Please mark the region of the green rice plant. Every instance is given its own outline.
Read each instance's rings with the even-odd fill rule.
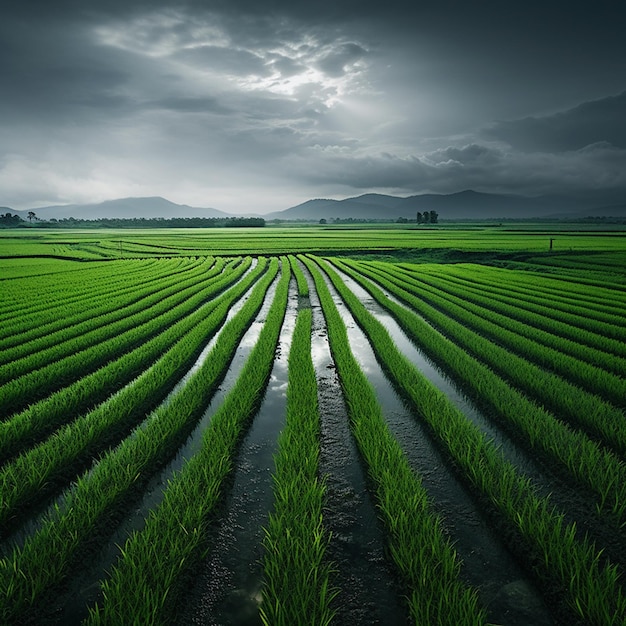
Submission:
[[[304,298],[309,296],[309,286],[305,276],[300,267],[295,256],[289,255],[289,259],[291,267],[291,270],[294,275],[295,276],[298,288],[298,295]]]
[[[160,309],[160,315],[153,317],[149,309],[123,322],[127,328],[118,336],[111,337],[59,360],[41,366],[37,369],[0,386],[0,393],[3,399],[3,408],[9,414],[73,382],[133,349],[184,317],[207,300],[207,293],[193,288],[194,293],[184,293],[178,303],[166,302]],[[221,276],[214,274],[208,283],[208,294],[213,295],[212,283],[221,284]],[[91,341],[97,341],[94,336]]]
[[[89,318],[92,307],[102,307],[106,310],[112,299],[120,296],[128,301],[135,299],[137,293],[153,282],[156,286],[171,274],[181,269],[187,271],[193,269],[165,260],[158,264],[149,261],[117,262],[106,264],[95,273],[77,269],[70,272],[67,281],[54,281],[52,290],[46,290],[41,280],[31,280],[30,288],[26,280],[15,281],[19,290],[15,295],[16,302],[15,306],[0,305],[0,349],[6,349],[53,333],[61,329]],[[197,266],[202,267],[202,261]]]
[[[268,626],[289,626],[302,623],[324,626],[331,623],[334,613],[330,605],[337,594],[330,584],[331,566],[325,559],[325,552],[330,538],[323,525],[322,513],[325,484],[318,476],[319,466],[320,430],[315,372],[311,357],[311,335],[312,309],[301,309],[298,314],[288,361],[288,377],[286,425],[279,438],[279,451],[275,458],[274,487],[274,511],[270,516],[263,543],[265,551],[263,559],[264,576],[263,599],[260,611],[262,622]],[[305,281],[304,274],[291,256],[292,269],[296,269]]]
[[[210,303],[195,322],[191,330],[167,351],[161,358],[130,385],[116,394],[84,416],[75,420],[58,431],[46,441],[22,454],[9,463],[0,468],[0,483],[4,496],[0,504],[0,526],[6,525],[30,499],[42,496],[42,491],[53,486],[56,477],[60,475],[67,476],[71,469],[90,459],[105,447],[115,441],[146,414],[146,407],[163,398],[173,387],[181,372],[189,368],[205,344],[224,322],[232,305],[263,272],[265,264],[263,259],[255,270],[236,286]]]
[[[103,458],[88,472],[81,477],[67,494],[62,506],[57,505],[48,514],[36,533],[28,537],[22,546],[0,560],[0,621],[7,624],[20,623],[25,615],[34,609],[45,593],[59,583],[68,575],[81,547],[92,538],[94,532],[115,507],[123,503],[124,497],[149,477],[151,469],[171,455],[190,432],[195,421],[200,417],[226,370],[244,333],[261,307],[265,293],[278,271],[278,262],[273,260],[267,273],[259,282],[241,310],[227,324],[208,358],[167,405],[163,405],[130,437]],[[201,528],[187,529],[188,520],[202,511],[205,502],[213,502],[216,486],[201,480],[206,471],[222,471],[230,465],[230,457],[212,440],[204,443],[211,460],[206,467],[201,461],[195,461],[195,473],[188,474],[181,500],[173,498],[179,508],[163,527],[157,516],[146,524],[154,531],[160,528],[166,531],[165,537],[147,546],[145,565],[166,588],[165,593],[154,596],[151,575],[144,579],[143,602],[149,603],[142,609],[150,613],[159,606],[173,580],[168,571],[159,571],[159,563],[167,562],[172,555],[167,552],[167,533],[173,527],[177,529],[179,544],[185,550],[202,538]],[[221,410],[227,417],[238,403],[258,399],[264,389],[258,372],[253,369],[243,384],[247,393],[230,394],[234,399]],[[270,313],[274,322],[265,325],[272,330],[278,324],[277,336],[282,323],[281,308],[284,313],[289,277],[286,271],[281,282],[280,297]],[[127,610],[116,620],[107,623],[125,623],[128,615],[133,615],[136,623],[146,624],[142,610]],[[259,350],[265,359],[273,360],[273,349],[266,338]],[[186,557],[186,553],[181,557],[175,555],[169,565],[175,569],[182,567]],[[182,483],[174,479],[168,488],[167,493],[178,493]],[[258,358],[247,370],[259,365]],[[223,436],[218,432],[216,440]],[[215,430],[212,425],[207,432]]]
[[[575,525],[565,523],[563,515],[545,498],[538,496],[529,479],[518,474],[513,466],[505,460],[502,454],[443,394],[427,381],[398,349],[386,330],[347,287],[336,272],[319,259],[330,279],[369,340],[377,359],[394,385],[427,424],[436,440],[465,478],[482,496],[486,504],[496,510],[525,542],[533,557],[530,562],[535,572],[546,584],[554,586],[563,594],[572,612],[583,619],[585,624],[597,626],[622,626],[626,621],[626,601],[617,566],[609,562],[587,537],[579,537]],[[372,288],[371,294],[382,291]]]
[[[561,470],[595,492],[598,510],[610,514],[618,526],[626,522],[626,465],[612,452],[603,448],[580,431],[574,430],[559,420],[542,407],[509,385],[484,364],[469,355],[455,344],[440,334],[416,314],[386,297],[378,287],[347,265],[339,263],[346,272],[360,284],[384,307],[390,312],[412,341],[439,363],[478,398],[481,403],[486,406],[533,449],[543,454],[551,462],[556,461]],[[393,294],[406,301],[419,310],[422,306],[421,301],[377,275],[377,281]],[[442,324],[448,323],[446,317],[436,313]],[[592,420],[596,413],[586,417]],[[619,422],[614,428],[620,429]]]
[[[326,321],[330,346],[347,404],[352,431],[372,482],[381,517],[387,530],[390,554],[406,590],[410,614],[415,624],[483,624],[487,621],[485,611],[479,607],[477,592],[459,579],[461,563],[443,529],[441,519],[433,512],[429,499],[420,479],[411,469],[398,443],[387,426],[373,389],[358,365],[350,349],[346,330],[327,286],[315,265],[307,257],[300,257],[312,274]]]
[[[410,278],[386,264],[377,264],[373,267],[382,272],[388,280],[409,292],[422,298],[441,311],[466,325],[493,341],[558,374],[594,393],[618,404],[626,397],[626,381],[612,371],[626,373],[626,360],[582,345],[533,327],[504,313],[498,313],[493,310],[488,297],[480,297],[481,305],[471,302],[462,291],[448,290],[440,286],[435,288]]]
[[[0,354],[0,384],[41,366],[42,363],[58,360],[102,340],[108,336],[121,333],[125,325],[119,323],[124,319],[153,307],[151,315],[158,316],[160,307],[155,305],[166,302],[165,310],[172,307],[179,298],[167,299],[190,288],[190,295],[222,270],[223,262],[206,271],[202,266],[198,268],[192,274],[183,276],[180,272],[159,281],[155,287],[146,285],[139,289],[135,289],[130,303],[126,295],[110,294],[105,305],[100,307],[85,307],[90,315],[87,320],[75,323],[63,316],[66,325],[63,329],[52,332],[31,341],[23,341],[17,346],[3,350]]]
[[[186,263],[163,261],[160,265],[152,261],[136,261],[125,265],[122,272],[119,264],[99,264],[79,265],[72,263],[66,266],[64,271],[54,272],[54,267],[60,261],[54,260],[50,270],[56,278],[52,281],[42,281],[40,275],[19,277],[5,284],[4,297],[0,298],[0,320],[4,323],[15,323],[14,332],[18,332],[21,341],[27,340],[28,333],[38,334],[37,328],[29,326],[34,321],[40,325],[54,323],[61,329],[66,321],[54,319],[61,310],[71,319],[88,303],[93,306],[105,304],[108,297],[126,296],[127,301],[132,301],[135,291],[151,284],[158,286],[160,281],[167,280],[173,274],[200,270],[205,260],[194,261],[192,265],[187,258]],[[9,339],[3,326],[0,342],[0,346],[6,347],[5,342]],[[210,265],[214,261],[206,258]],[[42,276],[51,276],[45,272]]]
[[[387,273],[390,279],[403,282],[405,289],[414,293],[419,289],[420,292],[428,291],[461,306],[483,319],[488,320],[500,327],[524,336],[528,340],[536,344],[539,351],[543,345],[555,349],[560,354],[564,353],[574,358],[574,363],[587,363],[618,377],[626,376],[626,359],[569,339],[562,335],[572,328],[555,320],[547,325],[545,317],[533,314],[523,309],[501,302],[495,301],[482,293],[477,293],[444,280],[429,275],[426,280],[420,280],[389,265],[376,263],[372,265]],[[565,369],[565,373],[573,369],[574,380],[580,380],[584,384],[585,378],[577,374],[574,365]],[[547,364],[553,368],[562,367],[559,360],[554,359]],[[545,331],[542,327],[550,329]]]
[[[462,299],[444,295],[437,289],[419,286],[404,279],[387,266],[383,268],[378,264],[370,270],[369,266],[363,269],[372,277],[380,276],[432,307],[422,306],[422,312],[426,317],[431,310],[441,312],[450,320],[443,330],[448,336],[452,336],[473,353],[515,384],[535,395],[547,406],[575,421],[578,414],[590,411],[597,415],[604,409],[607,423],[615,423],[616,413],[603,399],[618,405],[626,399],[626,380],[544,345],[538,344],[524,324],[510,321],[504,315],[496,315],[483,309],[477,309]],[[511,355],[505,365],[502,357],[506,349]],[[461,328],[474,330],[476,333],[462,332]],[[563,377],[575,384],[569,384],[558,377]],[[436,325],[435,317],[427,316]]]
[[[501,289],[504,277],[506,277],[506,292],[523,301],[529,295],[533,297],[563,304],[563,310],[569,311],[569,307],[574,307],[584,315],[580,308],[590,308],[593,317],[599,314],[598,320],[608,315],[609,324],[614,315],[623,315],[626,304],[624,295],[613,289],[602,288],[586,285],[580,285],[578,277],[568,280],[564,280],[549,276],[535,274],[531,275],[527,272],[511,271],[471,264],[473,265],[457,265],[451,270],[451,275],[464,278],[471,284],[487,289]],[[435,276],[440,273],[433,267]]]
[[[270,376],[277,344],[286,309],[290,278],[289,261],[282,259],[282,276],[277,287],[275,297],[258,339],[234,387],[214,415],[204,434],[201,448],[169,482],[160,506],[151,512],[142,531],[133,533],[122,548],[122,555],[113,567],[109,578],[103,582],[103,601],[91,609],[87,625],[124,623],[131,614],[136,623],[146,625],[170,623],[171,611],[176,599],[177,582],[182,574],[194,565],[206,543],[207,525],[222,492],[224,481],[232,469],[232,460],[245,429],[258,409]]]
[[[463,288],[463,293],[487,295],[495,308],[500,302],[532,314],[534,325],[596,349],[624,358],[626,357],[626,346],[622,340],[604,332],[595,321],[581,316],[571,316],[565,311],[554,310],[549,300],[540,299],[535,303],[528,298],[514,297],[501,283],[497,288],[490,289],[481,284],[477,284],[469,275],[461,279],[456,272],[437,273],[437,277],[451,283],[456,284]],[[430,279],[428,273],[420,273],[419,280],[427,283]]]
[[[208,288],[189,303],[192,307],[191,312],[158,335],[137,348],[53,394],[47,398],[31,405],[21,412],[13,415],[10,420],[0,423],[0,459],[7,460],[22,450],[30,443],[42,438],[64,423],[70,421],[82,412],[89,410],[138,376],[183,335],[196,326],[215,305],[214,298],[240,278],[250,265],[252,259],[248,258],[232,270],[231,263],[225,267],[219,280],[213,281]],[[243,279],[231,294],[236,294],[238,290],[247,288],[248,281]]]

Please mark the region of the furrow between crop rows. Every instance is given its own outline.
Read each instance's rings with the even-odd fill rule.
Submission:
[[[419,478],[412,472],[399,446],[386,426],[374,393],[351,353],[344,325],[318,269],[310,260],[303,258],[314,279],[326,320],[331,348],[346,398],[353,433],[360,451],[367,465],[383,520],[387,529],[390,553],[404,584],[407,588],[409,611],[416,624],[486,624],[485,611],[479,607],[477,591],[463,584],[459,578],[460,563],[454,550],[443,532],[440,519],[432,510],[430,502]]]
[[[258,341],[249,358],[236,385],[214,416],[204,434],[202,447],[170,482],[161,505],[150,515],[142,531],[131,536],[123,548],[121,558],[113,567],[110,578],[104,583],[104,600],[94,608],[90,615],[89,624],[124,622],[127,615],[132,614],[138,623],[147,624],[168,623],[180,578],[186,569],[199,558],[198,552],[206,542],[205,533],[209,516],[220,499],[223,483],[232,470],[232,459],[243,434],[257,409],[267,384],[286,307],[290,275],[288,261],[284,260],[282,277],[277,290],[275,299]],[[158,554],[153,553],[155,544],[159,546]]]
[[[622,427],[623,415],[622,411],[599,398],[588,394],[557,377],[534,367],[525,361],[472,332],[381,275],[359,265],[360,274],[350,265],[337,261],[345,271],[366,287],[382,305],[390,309],[413,338],[422,344],[426,341],[431,345],[428,349],[436,360],[445,359],[445,366],[453,371],[469,390],[489,403],[489,407],[528,432],[532,445],[535,441],[551,454],[556,453],[570,470],[588,483],[595,479],[601,464],[604,478],[596,482],[596,486],[615,482],[615,472],[622,473],[625,468],[614,459],[609,451],[604,452],[582,434],[556,419],[530,398],[536,398],[556,409],[556,417],[574,422],[574,427],[581,427],[606,446],[624,455],[626,450],[626,430]],[[378,288],[377,296],[372,292],[371,283],[363,276],[368,276],[403,301],[446,335],[446,340],[420,317],[388,302]],[[586,474],[581,472],[579,454],[586,449],[584,458],[590,459]],[[626,509],[619,504],[620,498],[609,497],[620,517]],[[528,397],[512,388],[492,372],[494,371],[527,393]],[[552,431],[560,431],[559,441],[551,445],[548,434]],[[614,486],[600,488],[604,500],[613,490]],[[567,455],[563,447],[565,440],[570,442]]]
[[[626,598],[619,582],[620,576],[618,568],[603,558],[601,552],[585,537],[577,537],[576,526],[565,523],[548,498],[539,497],[529,481],[519,475],[490,442],[448,402],[445,397],[427,383],[397,350],[386,331],[345,287],[336,273],[326,266],[325,270],[368,336],[378,358],[397,386],[427,423],[443,448],[462,472],[465,478],[484,498],[485,504],[501,516],[530,553],[526,555],[533,570],[547,586],[558,589],[568,606],[572,623],[591,624],[602,626],[622,624],[626,618]]]
[[[231,322],[228,335],[222,334],[216,348],[215,358],[208,359],[182,390],[111,453],[107,455],[76,483],[60,506],[55,506],[37,532],[26,540],[23,546],[2,559],[0,572],[1,596],[9,602],[3,605],[0,614],[7,623],[12,623],[50,588],[57,584],[66,575],[80,544],[86,541],[106,516],[110,507],[114,507],[159,459],[177,447],[189,432],[194,421],[202,412],[246,327],[263,300],[263,296],[277,269],[277,262],[271,262],[273,270],[260,281],[252,296],[237,317],[238,324]],[[223,468],[224,458],[218,454],[216,460],[218,468]],[[35,564],[49,562],[51,567],[44,569]],[[24,572],[16,586],[15,572]]]

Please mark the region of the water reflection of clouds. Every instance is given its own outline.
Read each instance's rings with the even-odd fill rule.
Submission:
[[[325,337],[315,336],[312,339],[311,353],[313,362],[316,367],[319,367],[324,365],[330,363],[331,359],[328,346]]]

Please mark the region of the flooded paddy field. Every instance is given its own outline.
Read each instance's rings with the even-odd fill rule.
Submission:
[[[130,259],[95,263],[77,273],[66,259],[47,274],[10,270],[2,299],[0,345],[11,356],[0,364],[0,462],[0,622],[8,624],[111,624],[125,616],[145,624],[241,624],[288,623],[296,614],[306,621],[320,609],[335,624],[381,624],[618,625],[626,621],[626,432],[624,417],[626,390],[626,297],[604,252],[601,265],[578,269],[572,255],[542,272],[534,255],[528,269],[471,263],[413,263],[308,254]],[[298,406],[297,396],[312,384],[309,400]],[[310,361],[310,370],[295,365],[298,354]],[[314,436],[304,436],[305,412]],[[288,481],[280,472],[286,462],[292,473]]]

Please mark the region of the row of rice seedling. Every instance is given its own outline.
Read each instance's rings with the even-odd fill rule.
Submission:
[[[333,302],[331,294],[319,271],[309,258],[301,257],[313,277],[326,321],[330,345],[346,400],[352,431],[372,482],[380,513],[387,530],[390,554],[406,589],[410,614],[415,624],[483,624],[487,621],[485,611],[479,607],[477,592],[462,582],[460,578],[461,564],[454,549],[443,530],[440,518],[433,512],[431,503],[419,477],[412,471],[404,454],[386,424],[374,391],[351,352],[345,326]]]
[[[170,310],[199,291],[221,273],[223,266],[223,261],[216,264],[201,277],[197,276],[185,277],[175,276],[170,285],[164,284],[162,290],[150,293],[147,289],[138,290],[133,304],[127,304],[114,297],[110,298],[109,307],[106,312],[99,314],[95,311],[92,318],[50,334],[5,350],[0,361],[0,385],[39,368],[44,364],[60,360],[70,355],[86,349],[93,345],[102,343],[113,336],[120,337],[127,329],[137,327],[145,317],[157,318],[163,311]]]
[[[581,361],[586,362],[612,373],[622,376],[626,375],[626,359],[571,339],[573,329],[570,325],[535,314],[512,304],[497,301],[477,290],[472,290],[432,275],[418,275],[414,273],[404,273],[402,277],[407,284],[413,284],[431,288],[444,297],[449,297],[456,302],[459,297],[469,311],[473,311],[505,328],[511,330],[523,323],[525,336],[539,344],[549,346],[570,355]]]
[[[279,438],[279,451],[275,458],[274,487],[274,511],[270,515],[263,543],[265,552],[263,559],[264,577],[263,600],[260,611],[263,623],[269,626],[290,626],[301,623],[324,625],[331,623],[334,613],[330,605],[335,594],[330,582],[331,566],[325,557],[329,536],[323,525],[324,482],[319,476],[320,427],[317,398],[317,384],[311,356],[311,309],[301,309],[298,314],[289,357],[286,425]]]
[[[607,280],[584,281],[584,273],[569,272],[562,275],[523,271],[505,271],[513,293],[524,294],[530,292],[534,295],[544,295],[553,296],[565,304],[569,302],[575,305],[581,302],[597,306],[599,311],[611,315],[615,314],[624,307],[623,290],[615,289],[614,283],[609,274],[605,275]],[[453,268],[452,274],[467,278],[474,274],[474,281],[490,287],[497,287],[503,276],[501,269],[487,266],[479,266],[474,273],[474,265],[461,264]]]
[[[556,294],[571,299],[573,303],[584,302],[599,307],[609,313],[615,314],[626,305],[623,294],[605,287],[581,284],[577,278],[568,279],[543,274],[539,275],[525,271],[507,271],[503,275],[503,270],[483,265],[468,265],[460,264],[451,269],[452,273],[458,275],[472,276],[475,282],[489,280],[491,284],[501,283],[503,276],[506,276],[507,285],[522,287],[535,293],[542,293],[549,296]],[[616,258],[615,263],[623,267],[623,258],[617,262]]]
[[[71,291],[73,287],[77,298],[84,297],[83,289],[89,285],[99,290],[98,283],[103,287],[110,285],[123,285],[125,281],[152,274],[156,271],[156,260],[149,264],[138,262],[127,265],[124,277],[111,274],[111,266],[104,262],[79,263],[65,260],[53,259],[29,259],[10,268],[4,268],[2,280],[4,288],[2,299],[7,310],[37,310],[51,304],[58,304],[60,291]],[[174,272],[177,266],[171,263],[163,266],[160,271]],[[33,295],[41,295],[41,301],[33,301]],[[54,275],[54,281],[46,280]],[[40,262],[33,266],[34,261]]]
[[[265,266],[266,260],[260,260],[256,269],[248,279],[239,280],[251,264],[251,259],[247,258],[234,269],[225,268],[220,279],[214,281],[204,295],[206,302],[162,332],[133,350],[44,399],[31,405],[5,422],[0,422],[0,459],[5,459],[23,449],[30,443],[42,438],[59,426],[70,421],[80,413],[92,408],[111,394],[130,382],[173,346],[177,340],[199,323],[214,306],[213,298],[222,291],[231,287],[232,298],[237,298]]]
[[[155,304],[179,290],[208,278],[212,272],[214,276],[219,271],[212,258],[205,266],[199,265],[194,272],[183,274],[179,272],[163,277],[154,285],[144,285],[140,288],[134,288],[131,298],[128,294],[110,293],[98,307],[98,302],[93,302],[95,306],[85,307],[79,318],[75,319],[65,314],[65,326],[56,330],[52,330],[45,335],[29,340],[23,339],[18,345],[4,349],[0,355],[0,366],[23,358],[53,346],[59,349],[61,344],[66,345],[70,339],[82,337],[84,342],[88,341],[87,333],[92,330],[124,318]],[[55,353],[46,358],[55,360],[64,356],[64,352]],[[83,319],[86,312],[90,315],[87,319]]]
[[[309,297],[309,285],[304,274],[301,269],[295,256],[293,255],[289,255],[289,259],[292,271],[296,279],[298,289],[298,293],[299,297],[304,298]]]
[[[422,300],[447,316],[511,352],[520,356],[525,360],[514,359],[514,363],[501,361],[501,350],[496,349],[492,358],[484,358],[478,345],[474,346],[475,354],[493,366],[494,361],[500,363],[500,372],[505,371],[513,383],[535,395],[541,402],[558,411],[565,409],[564,414],[569,417],[587,409],[591,405],[597,406],[597,395],[614,404],[622,403],[626,397],[626,380],[616,375],[567,355],[558,349],[562,341],[554,336],[552,343],[558,347],[554,348],[536,342],[538,337],[523,324],[467,302],[463,298],[447,294],[440,288],[426,286],[399,273],[390,264],[377,264],[371,268],[393,283]],[[545,368],[557,375],[585,389],[587,393],[581,392],[578,388],[559,381],[552,376],[545,376],[537,386],[540,369]],[[467,334],[469,339],[463,343],[467,350],[471,335]],[[561,400],[566,397],[568,406],[563,406]],[[615,418],[608,409],[608,417],[611,421]],[[530,365],[528,361],[534,362],[536,366]]]
[[[60,282],[48,298],[40,297],[37,287],[38,280],[29,291],[23,279],[15,286],[22,289],[18,292],[22,305],[18,315],[15,309],[4,312],[8,319],[3,320],[0,345],[4,347],[45,334],[63,326],[67,317],[73,318],[80,315],[85,307],[92,308],[99,302],[106,304],[112,293],[132,298],[137,289],[142,289],[147,283],[157,283],[169,274],[178,272],[179,268],[166,261],[161,261],[161,267],[156,266],[147,270],[138,265],[142,269],[140,273],[128,271],[126,265],[120,266],[123,271],[118,274],[111,272],[111,267],[95,274],[84,275],[78,272],[76,277],[69,271],[72,280],[65,285]],[[78,281],[78,276],[82,277],[82,281]],[[182,268],[187,271],[192,268]],[[50,326],[53,322],[56,326]]]
[[[67,477],[72,468],[78,468],[120,437],[145,416],[147,408],[163,398],[173,387],[181,371],[188,369],[205,344],[223,323],[231,307],[244,293],[263,271],[265,263],[259,263],[256,271],[251,273],[234,287],[211,302],[187,325],[190,330],[183,336],[148,369],[129,385],[85,415],[69,423],[44,442],[20,455],[11,462],[0,468],[0,484],[5,495],[0,504],[0,525],[8,526],[8,522],[30,499],[39,498],[54,485],[57,476]]]
[[[594,284],[615,288],[622,291],[626,291],[623,281],[624,275],[625,258],[624,254],[614,253],[603,258],[594,255],[592,264],[575,257],[554,259],[545,259],[543,262],[533,258],[535,262],[539,261],[539,264],[551,268],[556,267],[570,275],[575,280],[579,280],[584,281],[589,276],[593,276],[595,280]]]
[[[553,467],[595,492],[597,509],[612,514],[617,526],[626,522],[626,466],[616,454],[604,448],[581,432],[573,429],[554,417],[548,411],[514,388],[509,385],[484,364],[467,354],[465,350],[439,333],[414,312],[386,297],[382,290],[346,264],[337,261],[338,266],[365,288],[380,304],[390,312],[413,342],[444,367],[462,386],[500,418],[501,423],[534,450],[550,460]],[[419,300],[377,275],[375,280],[391,293],[408,302],[413,307],[421,306]],[[615,425],[616,431],[622,428],[621,423]]]
[[[507,284],[511,285],[513,293],[524,293],[530,291],[534,294],[553,295],[561,299],[565,302],[570,301],[574,304],[582,302],[599,305],[601,311],[611,314],[615,314],[615,308],[621,307],[619,295],[612,287],[599,283],[595,285],[579,283],[575,274],[551,274],[542,272],[519,270],[506,270],[485,265],[460,264],[452,268],[452,273],[467,277],[474,273],[476,282],[484,282],[494,286],[502,280],[503,272],[507,277]]]
[[[477,289],[495,299],[505,301],[513,297],[517,305],[532,311],[561,321],[581,329],[615,340],[622,342],[626,341],[626,330],[622,325],[623,316],[616,314],[609,315],[585,306],[574,306],[569,302],[559,302],[558,299],[548,298],[542,294],[538,295],[532,293],[530,289],[516,294],[500,281],[479,282],[469,274],[456,271],[452,273],[439,273],[445,280],[456,281],[468,287]]]
[[[52,334],[90,318],[90,312],[100,314],[111,310],[111,300],[115,299],[124,304],[132,303],[137,297],[137,293],[145,291],[151,282],[158,288],[159,281],[167,277],[163,273],[150,280],[142,280],[138,277],[123,282],[118,280],[118,285],[110,285],[108,281],[103,281],[107,286],[106,288],[92,284],[90,280],[85,280],[86,284],[78,285],[70,285],[63,289],[59,285],[56,301],[43,306],[40,310],[26,309],[18,314],[14,313],[4,322],[0,344],[1,348],[8,349]],[[33,294],[30,299],[35,302],[39,302],[37,295]],[[76,297],[77,292],[81,294],[80,299]]]
[[[207,285],[193,286],[181,293],[173,296],[174,301],[166,301],[157,305],[160,314],[155,316],[151,310],[142,311],[118,323],[123,325],[121,334],[104,340],[58,361],[54,361],[10,381],[0,387],[0,392],[3,396],[6,410],[11,411],[19,410],[33,401],[41,398],[95,370],[141,344],[182,318],[206,301],[207,295],[202,291],[202,287],[210,287],[212,281],[219,279],[219,274],[215,274],[209,280]],[[239,262],[235,259],[231,264]]]
[[[515,535],[504,533],[505,538],[518,537],[523,541],[528,552],[526,561],[549,589],[561,593],[571,612],[572,621],[578,620],[584,625],[617,626],[626,623],[626,597],[620,583],[618,566],[609,562],[587,537],[579,538],[575,524],[568,524],[547,498],[540,497],[529,480],[519,474],[486,437],[432,385],[425,379],[397,348],[383,325],[379,323],[335,272],[320,259],[320,263],[368,338],[379,361],[394,383],[421,418],[425,420],[439,445],[450,457],[464,478],[483,499],[485,506],[497,513]],[[371,289],[370,293],[378,295],[384,300],[384,294],[379,289]]]
[[[103,601],[90,610],[89,625],[124,623],[129,615],[133,615],[134,623],[146,625],[171,623],[171,612],[176,600],[180,578],[197,560],[206,544],[209,519],[220,498],[225,480],[231,471],[233,459],[239,442],[260,404],[270,375],[287,304],[290,278],[289,263],[283,258],[281,276],[272,305],[258,339],[235,385],[213,417],[203,434],[202,447],[169,482],[161,503],[147,518],[143,530],[132,534],[121,550],[122,555],[113,567],[109,578],[103,582]]]
[[[267,290],[278,270],[278,263],[275,259],[270,264],[269,270],[258,283],[242,308],[228,323],[219,337],[209,357],[189,379],[186,385],[117,447],[101,459],[70,488],[61,504],[51,509],[36,532],[25,540],[24,544],[0,560],[0,620],[6,624],[20,623],[43,597],[46,591],[52,589],[70,574],[82,546],[92,538],[97,529],[103,529],[106,519],[116,507],[124,506],[124,497],[144,484],[152,469],[171,455],[184,440],[203,411],[221,378],[224,374],[241,338],[262,305]],[[161,558],[167,554],[168,529],[174,528],[193,544],[193,532],[187,534],[186,517],[202,510],[202,500],[211,499],[211,488],[205,492],[193,471],[186,486],[199,489],[190,498],[177,503],[182,510],[169,520],[169,527],[156,543],[149,543],[145,566],[160,579],[156,582],[149,574],[141,583],[146,586],[167,584],[167,573],[150,568],[158,565],[153,557]],[[228,466],[230,457],[221,449],[214,448],[211,440],[207,451],[218,470]],[[243,390],[239,389],[236,399],[259,395],[259,379],[250,375]],[[133,623],[144,624],[140,608],[132,606],[110,623],[125,623],[129,615],[133,615]],[[274,351],[264,345],[264,353],[271,363]],[[154,598],[152,589],[142,601],[150,604]],[[171,566],[180,567],[184,563],[176,556]],[[175,490],[180,481],[173,480],[167,491]],[[283,300],[278,302],[283,312],[286,304]],[[152,526],[154,515],[146,523],[147,527]],[[129,587],[125,589],[131,596],[135,590]],[[128,554],[125,547],[121,554]]]
[[[352,262],[351,267],[357,267],[363,273],[383,284],[402,300],[410,305],[438,330],[514,385],[549,408],[559,417],[585,430],[622,454],[626,454],[626,429],[622,428],[623,414],[620,409],[596,395],[592,394],[533,364],[470,330],[473,324],[483,327],[484,323],[461,307],[452,305],[433,293],[427,293],[393,277],[393,271],[382,272],[362,264],[355,266]],[[609,399],[618,402],[624,398],[624,384],[619,378],[606,374],[606,379],[613,384],[607,389],[603,385],[599,385]],[[506,345],[507,335],[496,328],[493,333],[499,342]],[[520,340],[515,342],[518,347],[526,342]],[[438,304],[437,308],[430,306],[429,301]],[[449,316],[449,312],[453,313],[459,321]]]

